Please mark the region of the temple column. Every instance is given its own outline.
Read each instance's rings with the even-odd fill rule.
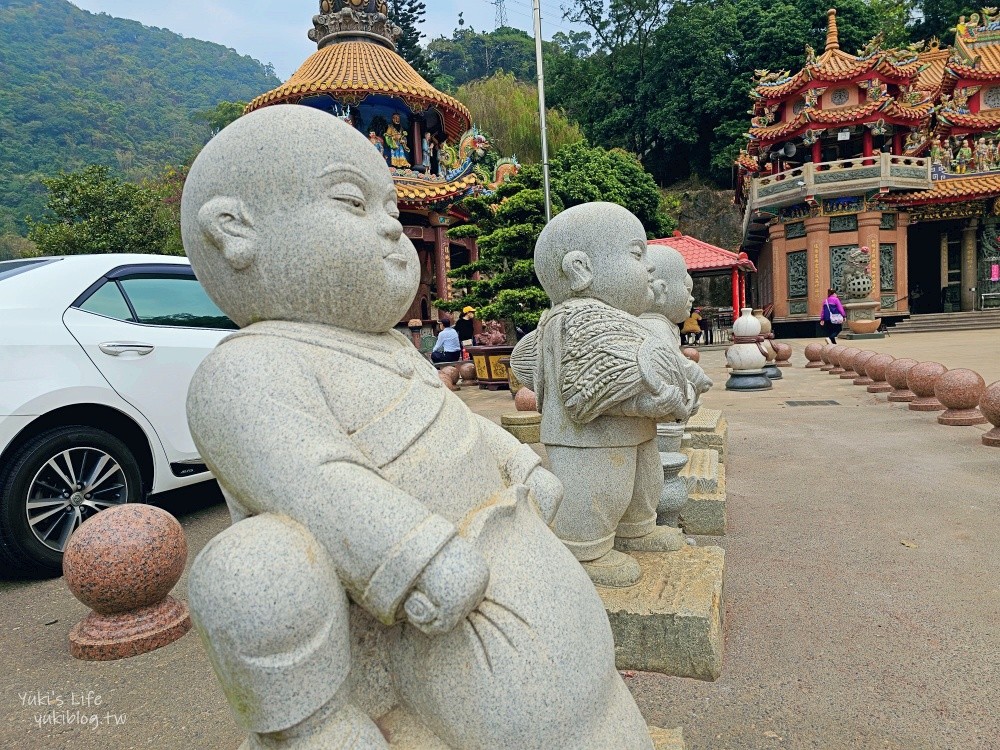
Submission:
[[[822,156],[822,143],[818,140],[812,144],[812,159],[813,163],[820,163]]]
[[[873,156],[873,139],[872,132],[869,128],[865,128],[863,135],[863,156],[867,158]]]
[[[444,300],[449,299],[447,280],[447,273],[449,245],[445,227],[441,226],[434,227],[435,235],[435,265],[437,293],[438,298]]]
[[[422,151],[422,135],[419,121],[415,119],[412,122],[412,128],[414,144],[413,153],[414,154],[413,165],[415,169],[422,165],[423,156]]]
[[[732,267],[731,282],[732,302],[734,313],[734,319],[740,315],[740,273],[737,266]]]
[[[786,231],[784,223],[776,222],[769,227],[769,232],[771,248],[771,296],[774,306],[774,317],[784,317],[788,315],[788,296],[786,246]]]
[[[950,312],[950,305],[944,292],[943,292],[949,285],[948,233],[943,231],[940,235],[939,248],[940,280],[941,290],[939,290],[940,298],[947,300],[943,303],[945,312]]]
[[[879,232],[881,221],[881,211],[868,211],[857,214],[859,244],[870,248],[871,254],[871,275],[873,286],[871,295],[872,299],[880,299],[880,272],[879,261],[880,257],[879,244]]]
[[[892,153],[895,155],[902,155],[904,150],[904,144],[903,133],[897,128],[893,136],[893,146]]]
[[[976,237],[978,226],[978,218],[970,218],[963,229],[961,251],[961,311],[971,311],[975,310],[977,276],[977,254]]]
[[[829,241],[829,217],[816,216],[805,219],[804,223],[807,234],[807,255],[809,282],[808,311],[810,316],[820,317],[823,302],[826,298],[826,291],[830,286]]]
[[[895,258],[896,266],[896,286],[894,292],[897,298],[896,310],[908,310],[909,302],[907,295],[908,285],[908,236],[909,214],[900,211],[897,215],[897,241]],[[904,296],[904,303],[901,307],[898,300]]]

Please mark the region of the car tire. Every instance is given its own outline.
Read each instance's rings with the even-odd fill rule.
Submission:
[[[127,502],[141,502],[143,497],[142,478],[138,462],[125,444],[112,434],[92,427],[78,425],[60,427],[42,433],[15,450],[5,471],[0,476],[0,559],[11,573],[38,577],[58,575],[62,573],[62,551],[70,535],[81,523],[101,510]]]

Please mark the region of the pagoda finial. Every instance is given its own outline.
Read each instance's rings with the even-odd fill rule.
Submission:
[[[320,0],[320,14],[313,17],[314,29],[309,31],[308,37],[321,49],[336,42],[354,39],[364,39],[395,49],[395,42],[402,33],[401,29],[388,18],[388,8],[386,0]]]
[[[831,9],[827,11],[828,23],[825,51],[839,50],[839,37],[836,19],[836,9]]]

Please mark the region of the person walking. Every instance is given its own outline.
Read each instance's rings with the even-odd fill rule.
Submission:
[[[456,362],[460,360],[462,348],[458,334],[451,324],[450,318],[442,317],[440,321],[443,327],[442,331],[438,335],[435,345],[431,352],[431,359],[433,363],[448,362]]]
[[[830,288],[828,291],[828,296],[823,304],[821,315],[820,325],[824,327],[826,332],[826,341],[832,344],[836,344],[836,337],[841,333],[846,316],[846,311],[838,297],[835,289]]]

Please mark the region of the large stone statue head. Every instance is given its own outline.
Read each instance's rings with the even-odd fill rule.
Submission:
[[[667,245],[647,245],[647,256],[653,268],[652,285],[654,299],[649,311],[662,315],[675,324],[681,324],[689,315],[694,301],[691,293],[692,285],[683,256],[676,250]]]
[[[646,234],[640,220],[625,208],[612,203],[594,202],[576,206],[564,211],[551,220],[539,236],[534,253],[535,272],[554,306],[574,297],[593,298],[633,315],[640,315],[648,309],[653,297],[650,282],[651,269],[646,256]]]
[[[333,325],[364,332],[389,331],[403,317],[417,291],[420,271],[417,255],[398,219],[395,188],[384,160],[364,136],[338,118],[306,106],[284,105],[261,109],[234,122],[208,143],[193,164],[184,189],[181,215],[183,243],[197,275],[217,305],[240,327],[266,319]]]

